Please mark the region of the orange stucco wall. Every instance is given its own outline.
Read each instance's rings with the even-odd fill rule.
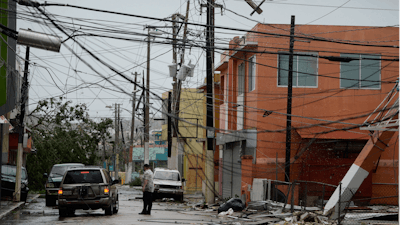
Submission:
[[[380,89],[346,89],[340,88],[340,63],[318,58],[318,70],[317,87],[293,87],[292,116],[292,125],[295,129],[292,133],[291,158],[291,170],[290,179],[311,180],[337,185],[358,155],[353,153],[346,158],[339,158],[326,150],[328,145],[312,144],[294,163],[294,158],[307,144],[311,138],[336,139],[350,139],[365,140],[369,138],[368,131],[362,131],[357,128],[332,133],[328,131],[350,127],[356,124],[362,124],[367,117],[381,102],[392,88],[399,75],[399,63],[395,61],[381,61],[381,84]],[[284,180],[284,175],[285,149],[286,110],[287,106],[287,87],[277,86],[278,67],[278,55],[271,53],[282,51],[288,51],[289,43],[289,38],[268,35],[254,34],[247,34],[247,41],[258,42],[258,47],[252,50],[270,52],[266,53],[239,52],[233,56],[234,50],[229,51],[230,57],[227,68],[221,70],[221,80],[225,102],[221,105],[220,126],[226,133],[237,129],[236,122],[237,109],[235,107],[238,87],[237,70],[241,62],[246,61],[252,56],[256,54],[256,89],[248,93],[248,67],[246,62],[245,106],[244,129],[256,128],[258,132],[255,164],[252,164],[251,177],[275,179],[277,174],[279,180]],[[295,35],[301,36],[306,34],[334,41],[339,40],[347,42],[381,45],[393,45],[398,46],[399,34],[399,29],[394,27],[379,28],[373,27],[297,25]],[[398,131],[392,139],[389,145],[382,154],[378,169],[371,174],[364,182],[358,193],[359,197],[374,197],[387,196],[395,193],[395,185],[387,185],[387,183],[397,183],[398,155]],[[294,52],[314,52],[321,56],[338,56],[342,53],[369,54],[378,54],[385,58],[398,58],[399,54],[398,48],[378,47],[371,47],[359,45],[350,45],[330,42],[307,40],[302,42],[296,41],[294,45]],[[266,25],[258,24],[252,29],[264,32],[289,35],[290,25]],[[238,47],[239,38],[235,37],[230,42],[229,48]],[[269,116],[263,117],[264,110],[274,111]],[[226,115],[228,115],[228,127],[224,126]],[[314,136],[319,132],[328,132],[322,136]],[[228,112],[224,108],[226,104],[230,105]],[[341,120],[341,123],[332,123],[326,122]]]

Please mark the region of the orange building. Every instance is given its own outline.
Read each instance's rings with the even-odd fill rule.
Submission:
[[[398,47],[399,29],[394,27],[327,26],[323,25],[296,25],[293,62],[293,81],[291,151],[289,181],[311,181],[338,185],[370,137],[370,132],[358,128],[382,101],[397,82],[399,75],[399,51]],[[239,196],[248,198],[248,187],[252,185],[254,177],[285,181],[286,132],[287,110],[290,25],[271,25],[257,24],[251,31],[241,38],[235,37],[229,42],[229,50],[221,54],[221,61],[215,69],[221,72],[221,86],[223,94],[223,102],[220,106],[220,117],[219,124],[221,131],[217,136],[217,143],[220,147],[220,170],[222,169],[221,189],[220,194],[223,198]],[[398,182],[398,131],[381,155],[374,171],[366,178],[356,194],[357,199],[388,196],[397,196]],[[397,198],[383,199],[373,200],[377,203],[390,203],[397,204]],[[324,199],[328,199],[333,190],[329,190]],[[305,187],[303,182],[299,189],[300,194]],[[306,189],[320,189],[309,185]]]

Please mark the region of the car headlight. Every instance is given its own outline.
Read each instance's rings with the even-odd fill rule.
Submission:
[[[48,188],[54,188],[54,184],[52,183],[47,183],[46,186]]]

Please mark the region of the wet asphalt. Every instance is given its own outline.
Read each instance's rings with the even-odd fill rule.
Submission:
[[[142,193],[138,190],[127,186],[120,186],[119,190],[120,208],[118,213],[111,216],[106,216],[103,210],[76,210],[75,215],[63,218],[59,217],[58,211],[58,207],[45,207],[45,198],[37,198],[30,203],[14,211],[0,221],[0,225],[13,224],[83,224],[87,225],[98,224],[105,224],[109,225],[114,224],[168,224],[172,223],[179,224],[213,224],[221,221],[215,216],[217,212],[192,211],[193,199],[188,203],[181,203],[169,201],[159,201],[153,202],[153,206],[152,215],[139,215],[143,207],[143,203],[141,199],[135,199],[138,197],[142,197]]]

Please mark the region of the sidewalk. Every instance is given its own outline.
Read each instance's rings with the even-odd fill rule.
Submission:
[[[6,216],[13,211],[26,204],[28,204],[32,201],[36,199],[41,195],[39,194],[32,194],[34,195],[28,194],[28,197],[26,203],[24,202],[17,202],[2,200],[0,206],[0,219],[1,219]]]

